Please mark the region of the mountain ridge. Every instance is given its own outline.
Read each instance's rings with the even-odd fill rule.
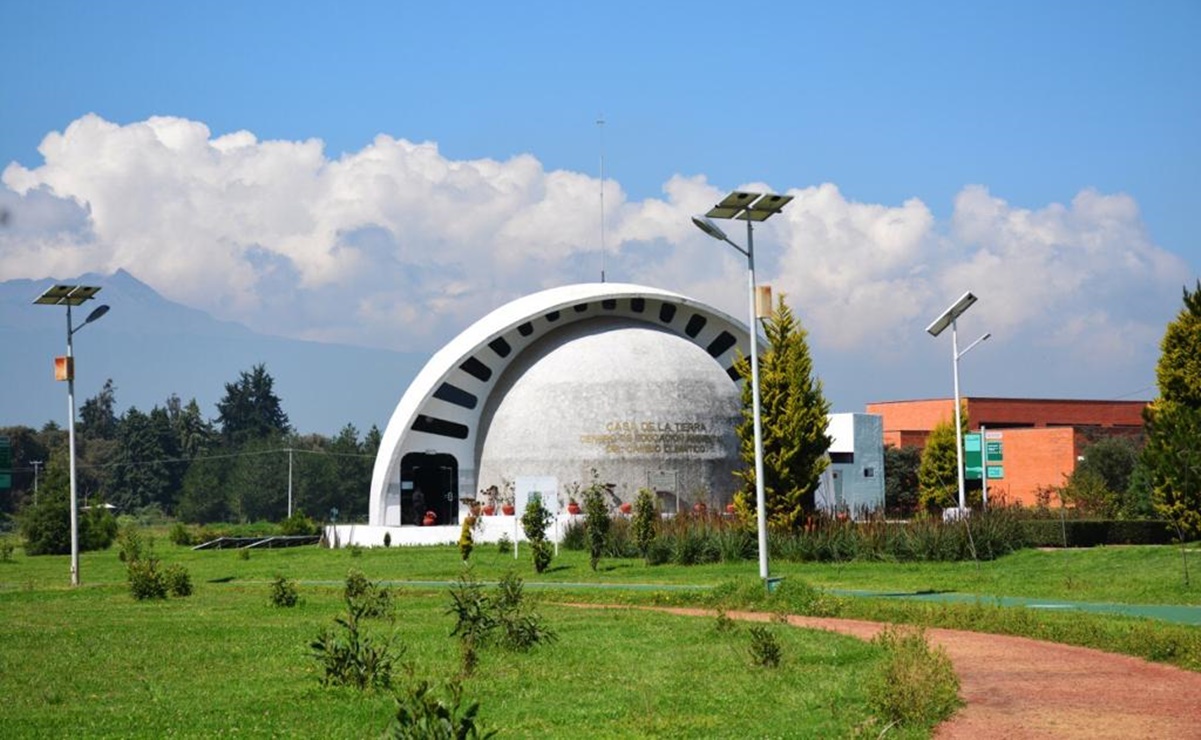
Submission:
[[[0,281],[0,426],[24,425],[38,428],[50,421],[65,425],[65,387],[52,379],[53,356],[65,354],[66,319],[63,307],[35,305],[33,301],[54,284],[89,284],[103,287],[94,300],[71,312],[77,328],[95,306],[110,304],[111,312],[75,335],[77,409],[110,378],[114,381],[118,414],[133,406],[145,411],[164,403],[170,395],[196,399],[206,417],[216,419],[216,403],[224,394],[224,384],[236,381],[240,372],[264,363],[294,428],[299,433],[335,434],[348,422],[362,433],[374,425],[382,430],[405,389],[429,355],[272,336],[258,333],[239,323],[216,319],[205,312],[169,300],[122,268],[109,276],[93,273],[66,279],[17,280]]]

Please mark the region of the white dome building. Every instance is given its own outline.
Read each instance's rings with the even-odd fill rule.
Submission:
[[[436,512],[438,526],[405,541],[454,541],[467,504],[481,489],[530,476],[556,479],[560,498],[574,481],[587,486],[593,468],[621,500],[630,500],[643,485],[667,492],[666,507],[681,499],[684,507],[703,496],[711,506],[728,502],[736,485],[731,471],[740,464],[734,427],[741,413],[735,360],[750,350],[746,326],[711,307],[675,293],[638,285],[602,283],[565,286],[522,297],[492,312],[459,335],[431,358],[400,400],[383,435],[371,485],[369,527],[337,532],[336,540],[373,544],[386,528],[417,524],[424,509]]]

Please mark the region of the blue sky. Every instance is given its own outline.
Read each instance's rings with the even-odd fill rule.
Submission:
[[[771,13],[724,3],[287,3],[3,2],[0,103],[0,200],[15,216],[0,238],[0,279],[60,277],[125,268],[172,299],[280,336],[429,351],[493,307],[531,290],[598,276],[600,156],[604,150],[609,278],[679,290],[741,316],[739,261],[690,227],[686,216],[735,187],[760,186],[799,197],[760,237],[763,279],[790,295],[807,327],[831,395],[847,406],[888,397],[946,394],[941,348],[919,334],[928,321],[967,288],[981,295],[974,328],[994,331],[976,394],[1120,396],[1150,386],[1159,336],[1201,268],[1193,215],[1201,196],[1201,5],[1195,2],[787,3]],[[891,367],[887,383],[871,367]]]

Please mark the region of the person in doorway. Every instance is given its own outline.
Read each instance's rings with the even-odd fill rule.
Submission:
[[[419,526],[422,524],[426,509],[425,508],[426,503],[423,491],[420,487],[415,487],[412,499],[413,509],[413,523]]]

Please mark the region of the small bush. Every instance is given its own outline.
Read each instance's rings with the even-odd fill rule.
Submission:
[[[775,668],[779,666],[782,654],[780,644],[772,631],[764,625],[755,625],[749,629],[750,639],[749,650],[753,664],[768,668]]]
[[[568,523],[564,529],[560,543],[563,549],[574,551],[584,551],[587,547],[587,541],[586,528],[582,520],[574,519]]]
[[[391,616],[393,609],[393,605],[391,593],[379,584],[370,582],[363,573],[356,569],[351,569],[347,575],[344,591],[344,598],[348,604],[353,604],[361,606],[361,616],[365,618],[378,618]]]
[[[731,619],[723,609],[718,609],[715,619],[714,630],[719,633],[724,633],[736,631],[737,627],[736,623]]]
[[[131,593],[136,600],[163,599],[167,598],[168,588],[163,573],[158,570],[158,561],[151,557],[127,562],[127,572]]]
[[[362,556],[363,552],[362,546],[356,544],[352,544],[347,548],[351,557],[354,558],[358,558]]]
[[[385,532],[383,540],[383,545],[386,549],[390,547],[392,542],[391,532]]]
[[[494,595],[486,594],[472,572],[468,570],[461,574],[451,592],[451,603],[446,613],[455,616],[456,623],[450,635],[459,637],[463,675],[471,675],[478,660],[478,648],[488,644],[494,644],[510,650],[527,651],[539,644],[555,642],[557,635],[544,625],[541,617],[532,610],[524,598],[522,579],[510,571],[501,580]]]
[[[169,540],[174,544],[178,546],[185,547],[192,546],[195,542],[191,532],[187,526],[181,522],[176,522],[169,531]]]
[[[503,555],[512,553],[513,546],[513,542],[507,534],[502,534],[497,542],[497,553]]]
[[[867,684],[869,701],[875,711],[883,720],[907,726],[931,727],[952,715],[961,704],[958,694],[959,682],[948,656],[943,648],[930,648],[923,630],[887,627],[873,639],[872,643],[884,648],[885,654],[882,670]]]
[[[334,628],[328,628],[310,643],[311,655],[322,667],[322,684],[328,686],[349,686],[362,690],[375,688],[384,689],[391,687],[394,667],[403,655],[403,648],[397,647],[391,639],[379,640],[366,633],[363,628],[363,605],[348,601],[346,614],[335,618]]]
[[[188,570],[183,565],[177,564],[171,564],[164,570],[163,579],[168,591],[172,596],[179,597],[187,597],[193,594],[193,585]]]
[[[464,703],[461,684],[457,681],[447,683],[449,701],[432,695],[428,681],[421,681],[412,685],[403,693],[396,696],[396,714],[384,736],[393,740],[425,740],[438,739],[473,740],[494,737],[497,731],[483,729],[477,718],[480,705],[478,701]]]
[[[136,523],[131,522],[123,526],[118,534],[116,539],[118,546],[118,558],[121,562],[130,563],[140,560],[147,556],[153,545],[152,538],[143,538],[141,531]]]
[[[467,562],[474,547],[474,538],[473,531],[476,521],[475,516],[467,516],[464,520],[461,529],[458,545],[462,561]]]
[[[7,562],[11,562],[13,553],[15,548],[11,538],[5,537],[0,539],[0,561]]]
[[[287,579],[282,575],[277,575],[271,585],[270,599],[273,606],[284,608],[290,608],[296,606],[299,600],[298,589],[295,581]]]
[[[318,529],[317,524],[300,510],[295,510],[293,514],[284,520],[279,527],[281,534],[287,536],[309,536],[317,534]]]

